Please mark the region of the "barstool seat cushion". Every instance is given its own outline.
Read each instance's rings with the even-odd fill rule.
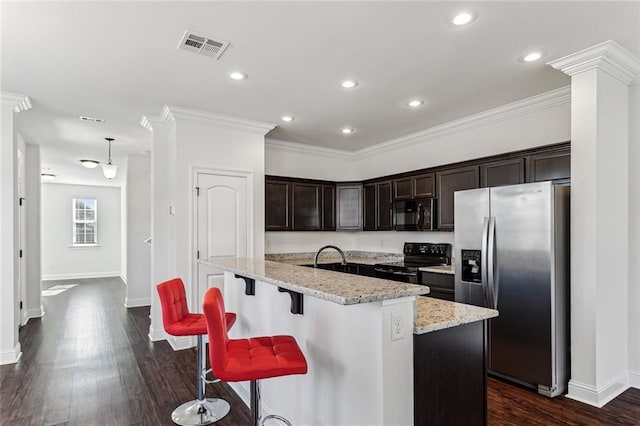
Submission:
[[[203,309],[206,319],[210,344],[209,349],[211,366],[216,377],[228,382],[249,381],[281,376],[307,373],[307,362],[294,337],[282,335],[244,339],[228,339],[224,302],[220,290],[214,287],[208,290],[204,297]]]
[[[246,339],[239,339],[229,340],[227,346],[227,362],[220,379],[227,381],[249,381],[294,374],[305,374],[307,370],[307,363],[293,336],[269,336]]]
[[[157,287],[162,310],[163,324],[166,332],[174,336],[186,336],[203,335],[207,334],[206,322],[203,314],[189,313],[184,285],[180,278],[177,278],[161,283]],[[236,321],[236,313],[225,313],[227,332]]]

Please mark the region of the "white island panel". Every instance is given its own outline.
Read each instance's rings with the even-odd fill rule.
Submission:
[[[234,277],[234,272],[225,272],[224,296],[227,310],[238,313],[237,321],[230,333],[231,338],[240,338],[283,334],[295,336],[309,364],[308,374],[262,380],[263,415],[275,413],[285,416],[295,425],[413,425],[413,332],[415,309],[415,296],[404,297],[383,301],[345,305],[305,295],[302,315],[290,314],[290,294],[278,292],[277,286],[255,280],[255,296],[245,295],[245,281]],[[404,333],[399,340],[391,340],[391,313],[402,318]],[[248,402],[248,383],[230,385]],[[344,284],[349,285],[349,279],[344,279]]]

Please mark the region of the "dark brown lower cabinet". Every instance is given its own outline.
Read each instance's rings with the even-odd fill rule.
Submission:
[[[437,207],[438,212],[437,217],[437,229],[442,231],[445,230],[450,231],[454,229],[454,191],[479,188],[479,166],[468,166],[441,171],[436,173],[437,189],[438,198]]]
[[[485,425],[487,420],[486,365],[486,321],[479,321],[446,329],[414,336],[414,426],[438,425]]]

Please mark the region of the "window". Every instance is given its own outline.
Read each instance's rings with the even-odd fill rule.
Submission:
[[[97,199],[73,199],[73,245],[81,246],[86,245],[97,245]]]

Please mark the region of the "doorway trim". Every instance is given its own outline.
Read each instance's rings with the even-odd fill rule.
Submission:
[[[197,166],[190,166],[189,195],[189,227],[190,231],[189,258],[192,260],[188,279],[191,284],[190,297],[192,301],[197,302],[197,287],[193,280],[197,278],[197,261],[196,257],[197,245],[197,207],[196,184],[198,174],[207,174],[234,177],[241,177],[246,179],[247,197],[247,210],[246,214],[247,232],[247,257],[253,258],[255,251],[254,196],[254,172],[249,170],[213,168]]]

